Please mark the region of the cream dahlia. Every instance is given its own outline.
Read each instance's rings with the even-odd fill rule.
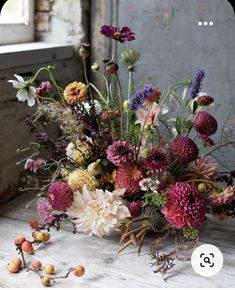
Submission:
[[[214,193],[208,197],[209,200],[211,204],[215,206],[219,206],[231,203],[234,200],[235,196],[235,187],[233,186],[228,186],[225,190],[219,193]]]
[[[109,235],[113,231],[118,230],[121,224],[126,218],[130,217],[130,213],[123,200],[121,197],[125,191],[124,189],[115,190],[112,192],[105,190],[97,189],[94,191],[89,191],[85,185],[81,193],[76,191],[74,201],[72,205],[67,212],[70,217],[74,218],[73,223],[74,221],[77,231],[86,233],[90,235],[96,235],[101,238],[105,235]]]
[[[95,190],[98,185],[98,182],[95,177],[88,172],[88,170],[77,169],[73,171],[68,175],[68,184],[73,191],[74,192],[79,191],[81,192],[84,185],[86,185],[89,190]]]
[[[190,163],[189,163],[188,167],[193,176],[200,179],[204,179],[212,181],[216,178],[218,174],[218,170],[217,166],[212,160],[207,157],[203,156],[201,156],[194,161]]]
[[[166,190],[167,204],[163,207],[162,212],[168,222],[176,228],[179,229],[192,228],[196,228],[200,227],[203,223],[205,218],[206,208],[205,202],[203,197],[201,193],[197,191],[195,187],[187,183],[179,182],[173,185]]]
[[[73,161],[79,164],[81,164],[90,157],[91,153],[91,149],[87,142],[82,142],[82,141],[78,139],[74,142],[70,142],[67,147],[66,150],[66,155]]]

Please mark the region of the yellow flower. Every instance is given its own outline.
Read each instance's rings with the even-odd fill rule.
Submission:
[[[74,83],[70,83],[65,89],[64,94],[64,98],[66,102],[70,105],[74,105],[79,104],[83,102],[87,99],[87,87],[84,83],[80,82],[72,82]]]
[[[85,184],[89,190],[94,191],[98,186],[99,185],[98,182],[95,177],[88,172],[88,170],[78,169],[77,169],[73,171],[68,175],[68,184],[74,192],[78,192],[76,191],[82,192],[82,189]]]

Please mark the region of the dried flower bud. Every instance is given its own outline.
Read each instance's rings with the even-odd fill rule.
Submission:
[[[117,117],[118,115],[119,117],[119,111],[117,110],[113,110],[111,111],[103,111],[101,115],[101,118],[103,121],[113,119]]]
[[[121,61],[128,66],[128,69],[132,68],[132,70],[135,63],[136,63],[140,56],[140,52],[137,50],[133,48],[128,48],[124,50],[123,50],[121,54]]]
[[[119,68],[117,64],[113,62],[109,62],[106,66],[106,70],[110,73],[112,74],[113,73],[117,73],[117,72]]]
[[[82,43],[80,48],[79,50],[79,54],[82,58],[86,58],[90,56],[91,53],[90,44],[86,43]]]

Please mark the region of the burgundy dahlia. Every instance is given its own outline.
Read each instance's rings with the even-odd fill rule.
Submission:
[[[218,125],[216,119],[206,111],[200,111],[195,114],[193,122],[193,125],[195,129],[199,134],[209,136],[213,135],[217,130]]]
[[[117,140],[119,141],[115,141],[113,144],[109,146],[106,152],[107,156],[107,159],[115,165],[118,166],[125,163],[129,160],[131,159],[133,152],[133,146],[125,141]]]
[[[139,217],[142,213],[143,201],[139,200],[137,201],[132,201],[132,202],[128,204],[128,208],[130,212],[132,218],[134,218]]]
[[[174,139],[171,145],[171,151],[174,156],[183,162],[188,163],[197,159],[198,155],[198,149],[196,145],[189,137],[183,136],[179,136]]]
[[[121,28],[117,27],[110,26],[106,25],[103,25],[101,28],[100,33],[106,36],[107,37],[111,38],[120,42],[123,43],[126,41],[130,41],[135,40],[135,33],[131,31],[131,29],[125,26]]]
[[[151,171],[157,171],[166,169],[166,168],[168,164],[166,155],[162,149],[152,149],[149,153],[147,157],[144,161],[144,166],[146,170]]]
[[[68,182],[62,181],[54,181],[50,186],[48,190],[48,199],[50,203],[54,210],[63,211],[70,207],[72,204],[74,199],[74,195],[72,190],[67,183]]]
[[[121,166],[120,166],[116,172],[116,179],[117,185],[121,188],[125,188],[125,191],[128,196],[134,196],[140,191],[140,187],[139,183],[144,177],[143,173],[141,169],[137,164],[133,163],[127,163]]]
[[[206,95],[201,95],[203,96],[198,96],[196,99],[198,105],[201,106],[208,106],[214,102],[214,98],[210,96]]]
[[[173,185],[166,190],[167,202],[162,211],[167,221],[176,228],[179,229],[192,228],[196,228],[200,227],[203,223],[205,218],[206,208],[205,202],[203,197],[201,193],[197,191],[195,187],[187,183],[179,182]]]

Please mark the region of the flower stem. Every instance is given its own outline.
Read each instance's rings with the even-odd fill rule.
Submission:
[[[121,136],[123,139],[123,124],[124,120],[123,115],[123,103],[124,99],[123,96],[121,83],[119,78],[118,73],[115,73],[115,75],[116,77],[119,90],[119,100],[120,116],[120,124]]]

